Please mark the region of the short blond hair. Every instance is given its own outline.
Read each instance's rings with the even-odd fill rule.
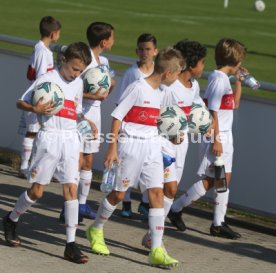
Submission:
[[[177,50],[170,47],[160,51],[156,57],[154,63],[154,71],[159,74],[166,72],[168,70],[173,71],[171,72],[181,71],[184,66],[185,62],[181,54],[178,50]]]

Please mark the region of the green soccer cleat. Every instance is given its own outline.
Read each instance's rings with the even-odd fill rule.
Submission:
[[[110,254],[110,252],[106,245],[104,240],[104,236],[103,229],[97,229],[94,227],[90,227],[86,230],[86,234],[87,238],[90,242],[92,252],[99,255],[102,255],[106,256]]]
[[[163,268],[168,268],[175,267],[177,266],[179,262],[168,255],[165,250],[161,247],[157,247],[153,249],[152,249],[149,254],[149,263],[151,266]]]

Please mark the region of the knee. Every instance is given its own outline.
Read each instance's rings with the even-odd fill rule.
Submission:
[[[177,189],[177,182],[173,182],[171,183],[165,183],[164,186],[164,195],[169,198],[172,199],[174,199],[175,195],[176,197]]]
[[[35,201],[42,198],[43,196],[43,190],[37,189],[30,189],[27,193],[30,199],[34,201]]]
[[[125,192],[113,191],[107,196],[107,198],[110,204],[114,206],[121,202],[124,198],[125,194]]]

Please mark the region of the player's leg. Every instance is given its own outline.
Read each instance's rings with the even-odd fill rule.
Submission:
[[[124,218],[132,218],[133,214],[131,206],[131,194],[132,188],[128,188],[128,190],[126,191],[124,199],[122,203],[122,209],[120,213],[120,216]]]

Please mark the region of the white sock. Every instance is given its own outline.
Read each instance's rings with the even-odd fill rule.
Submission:
[[[171,199],[167,197],[164,195],[164,218],[165,220],[170,210],[173,203],[174,199]]]
[[[114,206],[109,203],[107,199],[108,198],[104,198],[101,203],[98,209],[95,221],[94,220],[93,226],[98,229],[103,229],[104,224],[105,224],[113,213],[117,206]]]
[[[142,201],[143,203],[147,203],[148,205],[149,201],[148,196],[148,192],[146,191],[145,190],[142,194]]]
[[[29,161],[31,156],[33,144],[34,139],[32,138],[25,137],[23,140],[22,144],[21,157],[21,164],[20,169],[28,169],[29,165]]]
[[[66,241],[67,243],[74,242],[75,240],[76,231],[78,224],[78,216],[79,204],[77,199],[73,200],[67,201],[64,202],[64,212],[66,231]]]
[[[92,178],[93,174],[91,170],[89,171],[85,170],[81,170],[80,173],[80,179],[78,189],[78,196],[79,204],[86,204],[87,199],[89,194],[91,183]]]
[[[150,208],[149,211],[149,217],[148,219],[150,232],[151,234],[151,248],[160,247],[162,243],[162,241],[164,230],[164,208]]]
[[[206,191],[203,184],[202,180],[200,180],[192,185],[188,190],[188,191],[183,194],[177,199],[174,201],[172,207],[171,205],[171,210],[174,212],[178,212],[182,210],[185,206],[186,207],[206,194]]]
[[[132,189],[133,188],[129,187],[126,192],[125,195],[123,202],[131,202],[131,193]]]
[[[28,191],[26,191],[21,194],[16,203],[14,208],[9,217],[13,222],[18,222],[20,216],[26,212],[32,205],[36,203],[36,201],[31,200],[28,195],[27,192]]]
[[[221,223],[225,221],[225,219],[224,219],[226,214],[229,196],[229,188],[227,191],[222,193],[217,193],[214,189],[214,215],[213,222],[214,226],[221,226]]]

